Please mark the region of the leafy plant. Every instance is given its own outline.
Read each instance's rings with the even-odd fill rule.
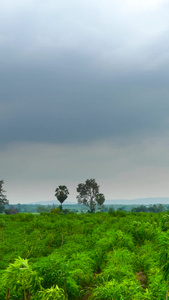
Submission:
[[[39,299],[42,300],[65,300],[66,298],[64,294],[64,291],[61,289],[56,285],[57,286],[53,286],[50,288],[45,290],[44,288],[43,290],[39,292],[39,297],[40,295]]]
[[[6,295],[5,300],[10,299],[10,294],[19,294],[25,300],[29,299],[31,295],[36,293],[40,288],[41,286],[41,278],[39,278],[36,271],[32,271],[32,269],[29,265],[27,259],[25,259],[17,258],[14,263],[11,263],[7,269],[4,272],[1,279],[1,285],[4,290],[6,290]]]
[[[93,292],[90,298],[89,296],[89,299],[92,300],[117,300],[115,299],[122,300],[129,300],[134,299],[134,297],[138,292],[141,294],[142,298],[139,299],[142,300],[144,299],[143,293],[141,293],[141,289],[136,281],[130,280],[125,279],[120,283],[114,279],[112,281],[106,282],[101,285],[98,286]]]

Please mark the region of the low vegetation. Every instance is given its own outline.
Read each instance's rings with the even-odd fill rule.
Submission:
[[[86,299],[93,300],[99,299],[116,300],[145,300],[166,299],[169,277],[169,257],[168,253],[169,243],[169,214],[165,212],[159,213],[126,213],[122,211],[112,211],[108,213],[82,214],[71,213],[65,214],[61,213],[42,213],[38,215],[20,213],[15,215],[0,215],[0,299],[21,300],[65,299],[74,300],[82,300]]]

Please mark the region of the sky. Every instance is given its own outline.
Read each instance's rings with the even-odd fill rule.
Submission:
[[[0,2],[0,179],[4,179],[4,188],[10,203],[31,203],[55,199],[55,189],[60,185],[66,185],[70,193],[67,202],[76,200],[78,183],[84,183],[86,179],[94,178],[100,186],[100,192],[104,194],[106,199],[129,199],[153,197],[169,197],[169,17],[169,1],[161,0],[92,0],[88,1],[76,0],[8,0]]]

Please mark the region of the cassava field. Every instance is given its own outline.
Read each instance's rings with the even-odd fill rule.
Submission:
[[[32,299],[48,300],[59,299],[82,300],[86,299],[93,300],[156,300],[167,300],[167,295],[169,275],[169,213],[126,213],[120,212],[85,214],[69,214],[65,215],[48,213],[39,215],[27,214],[9,215],[0,215],[0,299],[5,300],[25,300]]]

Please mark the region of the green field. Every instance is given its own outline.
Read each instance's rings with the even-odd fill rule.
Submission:
[[[75,299],[126,300],[151,300],[156,299],[161,300],[166,299],[166,293],[168,288],[169,268],[169,213],[125,213],[121,211],[113,211],[109,213],[81,214],[74,213],[65,215],[46,213],[39,215],[28,214],[6,215],[0,215],[0,299],[12,299],[16,300],[25,299]],[[30,276],[36,276],[40,285],[32,286]],[[22,263],[17,270],[18,257],[23,258]],[[28,265],[25,272],[23,264],[24,260]],[[10,275],[11,282],[5,279]],[[27,276],[29,271],[31,275]],[[56,293],[56,284],[58,288]],[[51,291],[55,289],[55,293]]]

